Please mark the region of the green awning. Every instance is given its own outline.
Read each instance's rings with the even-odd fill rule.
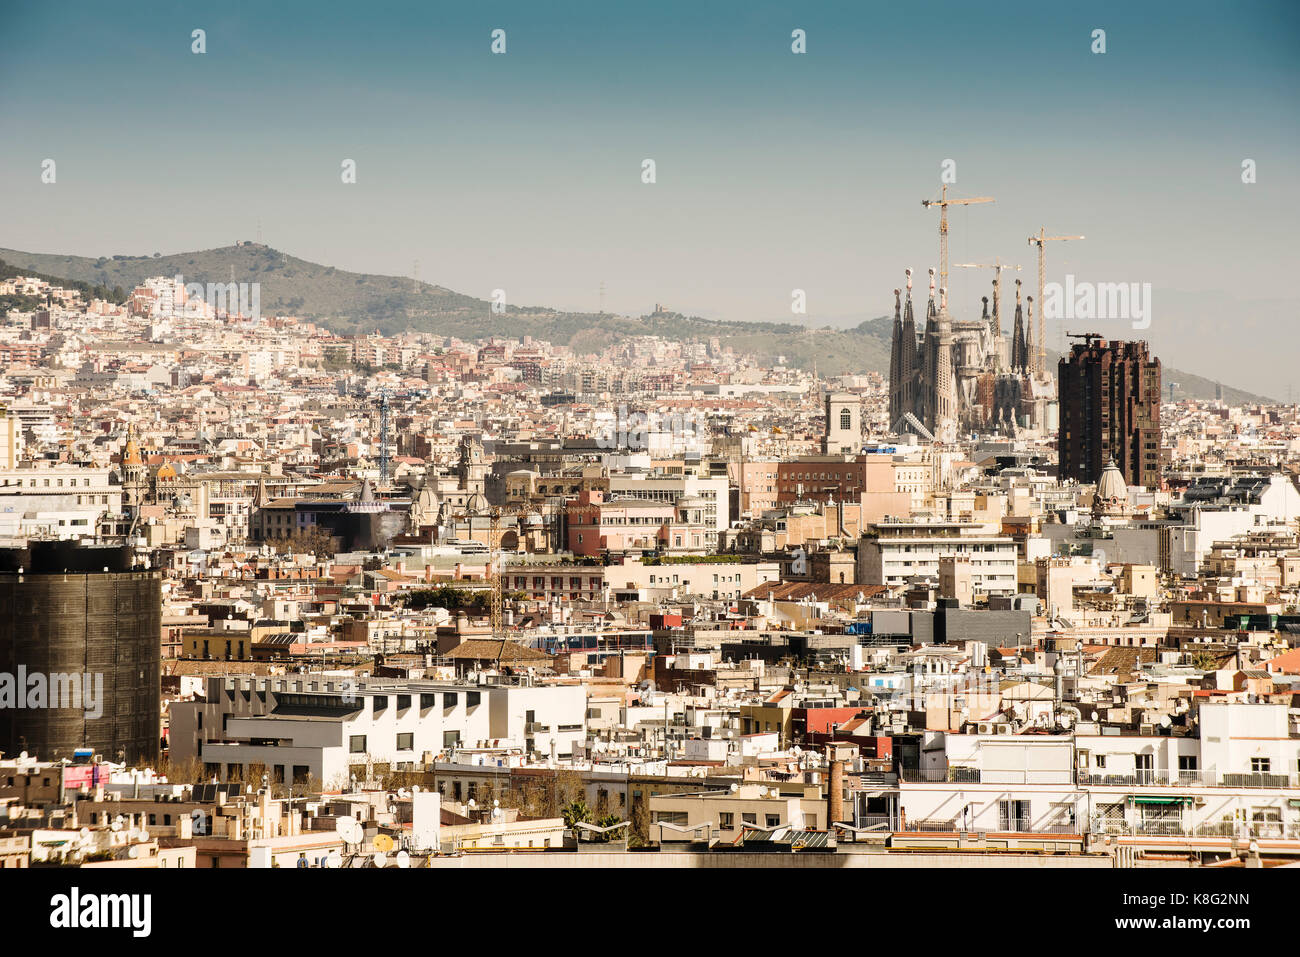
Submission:
[[[1300,809],[1300,800],[1295,799],[1291,799],[1287,802],[1289,807],[1294,808]]]
[[[1132,796],[1131,800],[1136,804],[1143,805],[1170,805],[1175,804],[1190,803],[1192,799],[1188,797],[1143,796]]]

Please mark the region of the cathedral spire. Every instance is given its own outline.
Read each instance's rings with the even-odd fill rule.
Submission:
[[[1014,316],[1012,367],[1013,371],[1021,373],[1025,371],[1027,363],[1027,347],[1022,304],[1021,299],[1021,280],[1016,278],[1016,300]]]
[[[901,314],[901,290],[897,288],[894,291],[896,301],[891,343],[891,357],[889,371],[890,382],[889,387],[889,416],[891,425],[901,416],[902,402],[902,381],[903,365],[902,361],[904,341]]]
[[[1026,301],[1027,305],[1026,310],[1026,365],[1030,368],[1032,372],[1038,373],[1042,370],[1035,369],[1036,364],[1034,358],[1034,346],[1032,337],[1033,323],[1033,296],[1027,296]]]

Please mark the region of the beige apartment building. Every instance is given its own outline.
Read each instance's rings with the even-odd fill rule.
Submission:
[[[787,826],[797,829],[817,830],[826,828],[828,823],[827,803],[820,784],[775,784],[748,783],[735,785],[729,790],[713,790],[693,793],[653,795],[650,799],[650,840],[656,843],[671,843],[689,840],[730,842],[739,836],[743,827],[772,828]]]

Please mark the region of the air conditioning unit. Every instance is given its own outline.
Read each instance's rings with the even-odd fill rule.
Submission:
[[[993,724],[989,722],[978,722],[976,726],[978,734],[990,734],[994,733],[993,728]]]
[[[994,733],[1000,735],[1008,735],[1012,734],[1012,728],[1010,724],[1004,723],[999,723],[994,725]]]

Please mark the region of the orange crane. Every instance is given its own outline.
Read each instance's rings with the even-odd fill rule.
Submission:
[[[959,268],[990,268],[995,270],[994,287],[994,337],[1001,337],[1000,297],[1001,287],[1001,273],[1003,269],[1010,269],[1021,270],[1022,266],[1018,264],[1002,263],[998,256],[993,263],[970,263],[954,264]]]
[[[946,193],[948,186],[944,184],[941,191],[941,198],[937,200],[922,200],[922,206],[928,208],[936,205],[941,211],[940,226],[940,290],[947,290],[948,260],[948,229],[947,208],[951,205],[968,205],[995,202],[993,197],[978,197],[959,199],[948,199]]]
[[[1051,241],[1084,240],[1085,236],[1046,236],[1044,227],[1040,227],[1040,235],[1028,237],[1028,244],[1038,246],[1038,333],[1035,352],[1034,373],[1041,375],[1045,372],[1045,329],[1044,322],[1045,306],[1044,297],[1045,275],[1045,243]]]

